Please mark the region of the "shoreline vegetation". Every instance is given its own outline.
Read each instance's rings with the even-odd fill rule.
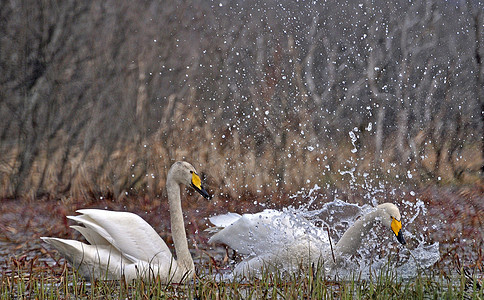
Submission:
[[[407,280],[398,279],[398,274],[394,273],[389,265],[369,279],[363,280],[356,274],[350,279],[329,278],[312,268],[285,277],[277,273],[263,273],[260,278],[251,281],[234,279],[222,281],[215,278],[213,268],[207,269],[205,265],[200,267],[205,270],[201,272],[199,265],[198,275],[195,279],[185,284],[166,284],[156,280],[149,281],[135,280],[128,283],[122,280],[116,281],[108,281],[98,280],[91,282],[86,281],[64,263],[58,261],[55,267],[40,263],[35,259],[12,260],[16,268],[8,274],[4,273],[0,282],[0,299],[57,299],[61,298],[88,299],[120,299],[124,298],[135,299],[279,299],[384,299],[392,298],[411,299],[484,299],[484,291],[482,277],[476,271],[466,268],[446,270],[442,268],[423,271],[414,278]]]
[[[50,1],[19,6],[7,1],[0,9],[2,23],[0,60],[4,71],[0,73],[0,198],[61,199],[85,197],[119,199],[127,196],[162,196],[168,169],[176,159],[188,161],[205,173],[213,191],[233,198],[274,193],[295,193],[310,183],[332,188],[348,187],[352,174],[361,182],[368,176],[375,188],[382,184],[399,188],[402,184],[423,187],[430,185],[456,185],[482,183],[484,167],[484,40],[482,4],[474,1],[449,2],[433,0],[397,1],[390,3],[339,3],[313,2],[307,5],[295,1],[283,6],[277,1],[267,1],[262,4],[255,0],[215,5],[199,0],[188,4],[148,2],[141,4],[125,0],[115,4],[69,1]]]
[[[314,148],[299,137],[288,135],[297,145],[281,152],[266,145],[261,153],[255,154],[252,140],[242,148],[236,132],[229,133],[222,139],[215,139],[211,133],[200,134],[204,129],[191,126],[174,130],[171,137],[172,143],[161,139],[158,135],[138,143],[124,145],[110,150],[97,146],[86,153],[80,148],[59,149],[52,152],[48,149],[39,149],[36,158],[32,160],[29,170],[21,171],[21,149],[17,147],[3,148],[0,178],[2,185],[0,197],[5,199],[26,198],[33,200],[41,198],[66,200],[72,198],[103,199],[121,199],[139,196],[160,198],[164,193],[167,169],[176,160],[192,161],[201,172],[205,183],[212,193],[229,198],[255,197],[269,194],[291,194],[315,184],[329,190],[363,187],[369,192],[380,187],[404,188],[410,186],[417,188],[435,185],[445,187],[482,186],[480,150],[478,144],[462,146],[458,159],[453,156],[430,145],[421,150],[421,158],[417,161],[398,162],[394,145],[388,145],[389,149],[381,153],[377,162],[370,145],[363,146],[344,141],[337,144]],[[196,132],[183,141],[183,132]],[[66,160],[64,150],[74,157]],[[176,146],[167,148],[166,143]],[[207,143],[218,146],[206,147]],[[361,133],[368,136],[370,142],[371,134]]]

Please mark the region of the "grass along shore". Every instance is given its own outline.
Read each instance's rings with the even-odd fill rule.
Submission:
[[[62,260],[55,262],[53,266],[38,258],[10,259],[11,270],[3,271],[0,282],[0,299],[147,299],[346,299],[484,299],[484,289],[482,285],[482,273],[466,268],[448,270],[438,267],[421,273],[411,280],[401,280],[391,267],[375,272],[370,279],[360,279],[357,273],[350,279],[330,278],[321,272],[321,268],[314,268],[287,276],[276,273],[263,273],[259,279],[249,280],[218,280],[214,274],[218,274],[213,264],[209,263],[199,270],[195,279],[186,284],[164,284],[158,281],[146,281],[138,280],[128,283],[122,281],[86,281]]]

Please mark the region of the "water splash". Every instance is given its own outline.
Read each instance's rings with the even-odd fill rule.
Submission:
[[[405,229],[411,227],[418,219],[426,216],[427,210],[423,201],[417,198],[415,202],[403,201],[401,210],[407,212],[404,220],[404,235],[409,243],[417,246],[403,246],[396,243],[394,236],[375,226],[368,234],[362,247],[358,251],[358,255],[341,268],[334,270],[327,270],[330,274],[345,277],[352,276],[356,270],[364,280],[372,277],[371,275],[379,272],[385,268],[392,267],[400,279],[407,279],[416,277],[418,273],[433,266],[440,259],[439,242],[431,243],[425,234],[425,230],[414,232]],[[299,192],[297,196],[307,198],[307,203],[299,207],[290,209],[295,219],[302,218],[309,221],[304,224],[299,222],[298,226],[313,226],[318,225],[319,230],[313,230],[313,232],[325,237],[320,239],[320,247],[329,247],[327,233],[323,228],[328,228],[334,246],[347,229],[359,218],[375,209],[373,205],[361,205],[345,202],[339,199],[326,203],[320,209],[309,209],[313,204],[317,203],[318,197],[316,192],[321,188],[316,185],[306,193]]]
[[[359,218],[373,211],[379,203],[378,196],[388,191],[387,182],[371,176],[365,171],[362,175],[358,170],[358,141],[360,137],[358,127],[348,132],[353,148],[351,152],[355,155],[346,160],[346,165],[337,170],[351,191],[359,191],[365,203],[372,203],[360,205],[339,200],[336,192],[334,200],[321,206],[321,196],[318,192],[322,189],[317,184],[308,190],[304,188],[290,197],[297,206],[289,206],[279,211],[273,210],[266,210],[260,213],[244,215],[246,228],[250,228],[245,249],[252,248],[248,259],[267,254],[272,255],[276,252],[284,253],[285,249],[297,248],[301,246],[311,249],[310,256],[314,253],[327,259],[331,249],[331,242],[334,246],[345,232]],[[403,200],[399,208],[402,214],[403,233],[408,243],[406,247],[398,244],[393,233],[376,226],[366,233],[362,245],[355,256],[348,260],[343,267],[334,267],[328,270],[328,274],[336,274],[343,277],[353,276],[356,271],[362,279],[372,278],[372,274],[378,273],[385,268],[392,267],[401,279],[415,277],[419,271],[430,267],[440,259],[438,243],[430,243],[425,229],[410,231],[412,224],[422,224],[419,218],[425,218],[427,210],[423,201],[415,197],[415,192],[410,191],[411,201]],[[298,250],[291,255],[287,255],[287,260],[294,259],[294,253],[299,254]],[[395,196],[397,190],[393,187],[389,195]],[[318,257],[309,257],[313,262]],[[408,171],[407,175],[410,179],[412,174]],[[282,264],[283,268],[290,268],[286,265]],[[426,227],[430,226],[425,219]],[[292,251],[287,249],[286,254]],[[290,272],[290,270],[279,270]]]
[[[359,132],[357,131],[359,130],[355,127],[352,131],[349,132],[349,134],[352,144],[354,148],[350,151],[353,153],[356,153],[358,151],[356,145],[357,144],[355,144],[359,137],[355,133]]]

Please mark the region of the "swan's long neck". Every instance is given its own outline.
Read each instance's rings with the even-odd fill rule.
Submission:
[[[363,237],[374,225],[377,219],[380,215],[380,210],[375,210],[356,221],[344,234],[335,247],[335,254],[337,257],[346,256],[350,256],[356,253],[361,244]]]
[[[180,270],[184,273],[194,271],[194,265],[193,260],[189,251],[185,229],[180,196],[180,186],[169,176],[167,180],[167,189],[171,222],[171,230],[177,258],[177,265],[185,270]]]

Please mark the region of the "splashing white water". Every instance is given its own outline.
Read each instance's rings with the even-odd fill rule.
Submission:
[[[427,211],[424,202],[417,198],[415,202],[405,201],[400,210],[410,211],[413,215],[409,215],[402,220],[404,227],[404,235],[409,243],[405,246],[398,244],[392,234],[386,234],[382,229],[374,228],[368,234],[364,244],[358,251],[358,256],[343,267],[337,270],[328,270],[330,275],[336,274],[341,277],[353,276],[355,272],[359,273],[362,279],[370,279],[372,274],[376,274],[385,268],[393,268],[400,279],[414,278],[421,271],[431,267],[440,259],[439,242],[430,243],[424,231],[416,232],[411,232],[405,229],[409,227],[419,218],[425,218]],[[312,230],[325,237],[320,240],[320,246],[329,247],[327,233],[323,228],[328,228],[331,233],[332,244],[335,245],[344,232],[360,217],[375,209],[373,206],[367,204],[360,206],[356,204],[348,203],[338,199],[324,204],[321,209],[310,210],[311,205],[315,203],[317,199],[316,191],[321,189],[316,185],[306,194],[298,192],[298,196],[306,197],[308,203],[297,208],[290,208],[292,215],[309,221],[304,225],[300,222],[301,226],[320,224],[319,231]],[[417,245],[411,248],[409,244]],[[382,252],[388,254],[382,256]]]
[[[419,218],[424,218],[427,212],[424,202],[418,199],[415,203],[407,202],[399,210],[405,209],[406,216],[401,218],[404,225],[403,235],[409,243],[405,246],[400,245],[392,232],[387,229],[377,225],[364,235],[362,244],[356,255],[344,261],[343,266],[323,262],[331,259],[331,245],[335,246],[344,233],[358,218],[374,210],[375,206],[366,204],[361,206],[336,199],[316,209],[310,208],[318,204],[320,187],[316,184],[312,189],[300,191],[291,197],[300,207],[289,206],[281,210],[268,209],[256,214],[231,214],[214,217],[209,219],[219,230],[237,222],[237,224],[215,238],[220,242],[225,243],[246,257],[235,269],[254,268],[254,261],[259,266],[261,261],[268,259],[274,268],[283,273],[290,274],[298,270],[300,263],[307,264],[322,261],[326,274],[348,279],[356,274],[363,279],[370,279],[389,267],[401,279],[416,277],[419,271],[431,267],[440,257],[438,243],[430,244],[424,232],[411,232],[405,229]]]

